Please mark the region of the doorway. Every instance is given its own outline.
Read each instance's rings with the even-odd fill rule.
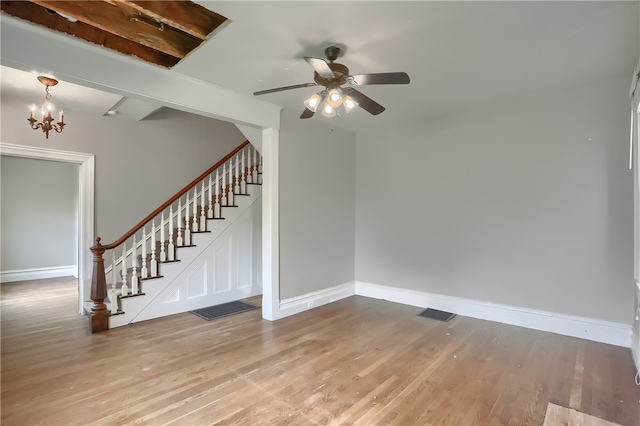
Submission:
[[[90,248],[93,244],[94,228],[94,169],[95,159],[93,154],[80,153],[0,143],[0,155],[72,163],[78,165],[77,172],[77,236],[78,296],[78,312],[83,313],[83,302],[90,291],[91,273],[91,261]],[[37,242],[31,243],[37,246]]]

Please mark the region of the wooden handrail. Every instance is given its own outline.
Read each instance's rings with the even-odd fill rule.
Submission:
[[[188,191],[194,186],[199,183],[210,174],[225,163],[246,146],[251,143],[247,140],[246,140],[213,166],[196,178],[146,217],[113,243],[101,246],[105,250],[112,249],[120,245],[140,229],[146,224]]]

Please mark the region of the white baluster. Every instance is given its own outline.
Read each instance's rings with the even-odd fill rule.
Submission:
[[[179,246],[183,246],[182,228],[181,225],[182,220],[181,215],[182,206],[181,204],[181,200],[179,200],[177,218],[177,236],[176,245]]]
[[[210,174],[209,176],[208,195],[209,195],[208,202],[208,208],[207,217],[210,218],[214,218],[213,206],[212,185],[212,178]]]
[[[127,296],[128,294],[127,277],[126,254],[126,245],[127,244],[123,243],[122,256],[121,262],[122,278],[122,285],[121,289],[122,293],[121,292],[122,296]]]
[[[220,196],[219,189],[220,191],[219,180],[219,173],[217,169],[216,171],[215,188],[215,197],[214,214],[214,218],[219,218],[221,217],[220,206]]]
[[[142,240],[142,245],[141,262],[142,260],[141,277],[142,279],[148,278],[147,259],[146,233],[146,227],[143,227]]]
[[[175,250],[174,239],[173,232],[174,234],[173,225],[173,215],[172,206],[170,206],[169,219],[169,241],[167,249],[168,253],[167,257],[169,261],[171,261],[175,260]]]
[[[248,148],[248,153],[247,164],[248,168],[247,179],[247,183],[253,183],[253,176],[252,169],[253,171],[252,155],[251,144]]]
[[[139,284],[137,270],[137,243],[135,233],[133,237],[132,258],[131,262],[132,264],[132,283],[131,281],[132,293],[135,295],[139,293],[139,289],[138,284]]]
[[[260,155],[258,155],[258,172],[259,174],[257,175],[258,179],[257,183],[262,183],[262,179],[261,174],[263,170],[263,157]]]
[[[156,256],[156,241],[155,234],[156,236],[155,220],[152,220],[152,224],[151,247],[151,260],[150,264],[151,274],[152,277],[156,277],[158,274],[158,268]]]
[[[200,223],[199,227],[200,231],[205,231],[206,229],[206,224],[205,203],[205,186],[204,179],[201,186],[202,187],[201,192],[201,206]]]
[[[111,298],[111,313],[113,314],[119,311],[118,305],[117,284],[117,278],[116,259],[115,250],[112,250],[112,269],[111,267],[112,277]]]
[[[164,212],[161,213],[160,230],[160,234],[161,232],[160,239],[161,244],[160,247],[160,261],[162,262],[166,262],[167,258],[166,259],[165,242],[165,231],[164,216]],[[154,235],[155,237],[155,232]]]
[[[188,225],[191,226],[191,231],[194,232],[198,232],[199,230],[199,226],[197,208],[197,185],[194,189],[193,208],[193,217],[192,222]]]
[[[236,194],[240,194],[240,173],[239,160],[239,156],[237,153],[235,156],[235,180],[234,193]]]
[[[191,224],[191,221],[189,213],[189,192],[187,191],[186,195],[186,199],[185,206],[186,204],[185,218],[184,222],[180,221],[179,223],[184,226],[183,239],[184,245],[189,245],[191,240],[191,232],[190,228]]]
[[[246,188],[246,178],[245,157],[245,151],[243,148],[242,152],[241,167],[241,176],[240,193],[245,194],[247,193]]]
[[[253,165],[253,169],[252,176],[253,183],[258,183],[258,168],[257,151],[254,147],[253,149],[254,157]]]
[[[223,164],[222,183],[222,194],[221,205],[225,206],[229,205],[227,203],[226,189],[227,191],[226,184],[226,164]]]
[[[235,204],[234,199],[234,192],[233,188],[234,184],[233,173],[232,160],[230,160],[229,171],[229,186],[227,196],[227,200],[228,204],[226,204],[232,206]]]

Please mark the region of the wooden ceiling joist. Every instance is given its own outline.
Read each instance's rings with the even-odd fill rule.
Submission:
[[[154,18],[158,21],[183,31],[202,40],[206,40],[210,33],[219,26],[226,21],[226,18],[195,3],[188,1],[144,1],[122,1],[146,15]],[[117,0],[106,0],[112,3],[121,3]]]
[[[205,41],[212,32],[227,19],[191,1],[131,1],[127,0],[81,1],[65,1],[32,0],[28,1],[2,1],[2,12],[59,31],[149,62],[170,68]],[[77,20],[73,22],[65,17]]]
[[[175,57],[101,30],[86,24],[80,21],[72,22],[37,5],[24,1],[2,1],[2,10],[11,15],[78,38],[83,39],[129,56],[136,57],[148,62],[170,68],[179,62],[179,58]]]

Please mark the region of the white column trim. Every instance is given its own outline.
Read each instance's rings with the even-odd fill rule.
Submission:
[[[262,273],[263,293],[262,312],[263,318],[272,321],[280,318],[279,255],[279,134],[277,129],[270,128],[262,130],[262,154],[263,158],[262,183],[263,188],[262,203]]]
[[[51,160],[79,164],[79,192],[78,271],[79,282],[78,293],[78,312],[83,313],[84,294],[90,294],[90,289],[92,265],[92,256],[89,249],[94,244],[95,226],[94,205],[95,173],[95,154],[65,151],[4,143],[0,143],[0,155],[46,160]]]

